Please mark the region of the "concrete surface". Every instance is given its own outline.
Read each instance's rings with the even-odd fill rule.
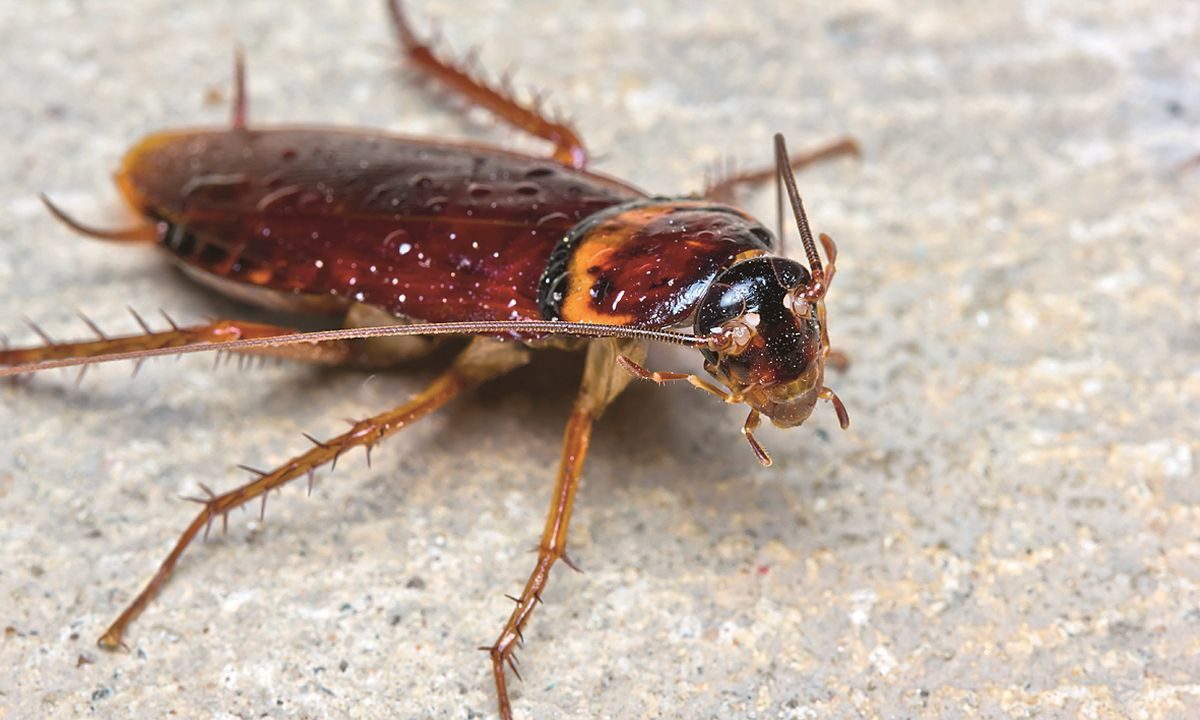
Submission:
[[[1200,148],[1200,5],[1139,0],[1102,4],[1047,0],[1007,3],[741,2],[699,10],[684,1],[562,9],[558,3],[430,0],[413,9],[421,25],[438,16],[455,48],[482,45],[485,63],[547,90],[574,115],[606,171],[666,193],[696,189],[706,165],[728,152],[747,165],[766,161],[776,129],[802,147],[849,131],[864,143],[865,161],[828,163],[800,178],[814,225],[839,241],[843,258],[829,306],[834,342],[853,357],[853,368],[829,379],[850,408],[854,427],[843,434],[827,407],[802,429],[762,433],[778,464],[760,469],[737,432],[743,414],[686,388],[635,387],[600,424],[572,532],[583,575],[558,570],[530,630],[514,698],[520,718],[1200,717],[1200,249],[1200,168],[1179,170]],[[79,386],[57,372],[0,393],[0,717],[470,718],[495,716],[489,668],[475,646],[492,642],[531,564],[575,371],[554,357],[466,399],[376,451],[370,470],[358,454],[320,477],[312,500],[298,486],[272,498],[263,524],[253,511],[233,516],[228,534],[188,552],[173,583],[130,630],[130,653],[101,653],[93,641],[156,566],[195,509],[177,497],[242,482],[237,462],[266,467],[305,447],[300,431],[325,436],[412,393],[436,368],[376,377],[291,366],[213,371],[203,358],[97,370]],[[17,342],[34,340],[19,319],[27,314],[61,337],[83,337],[79,307],[112,332],[133,330],[124,306],[192,319],[238,311],[183,282],[153,253],[82,240],[55,224],[35,201],[41,189],[93,221],[123,221],[108,177],[124,147],[150,129],[226,121],[232,44],[247,47],[254,121],[342,123],[538,147],[403,80],[377,2],[173,2],[8,4],[0,28],[6,58],[0,88],[0,326]],[[696,357],[662,351],[655,366],[698,368]],[[771,193],[746,198],[753,212],[773,217]]]

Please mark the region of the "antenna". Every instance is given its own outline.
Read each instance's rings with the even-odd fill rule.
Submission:
[[[0,365],[0,378],[55,368],[90,365],[122,360],[139,360],[150,357],[213,351],[243,351],[290,345],[372,338],[420,335],[492,335],[502,337],[518,334],[599,338],[610,337],[662,342],[689,347],[716,349],[720,347],[721,337],[714,335],[697,335],[627,326],[613,326],[576,322],[529,320],[511,321],[475,321],[381,326],[291,333],[264,337],[240,337],[233,335],[218,339],[183,345],[167,345],[131,350],[119,350],[89,355],[48,358],[20,364]],[[0,350],[0,363],[7,363],[9,358],[20,358],[24,350]],[[43,337],[47,347],[59,347],[47,337]],[[181,328],[176,328],[161,335],[179,334]]]
[[[819,297],[824,294],[824,271],[800,196],[797,189],[794,173],[791,166],[783,134],[777,133],[774,138],[776,151],[777,179],[781,179],[786,189],[798,227],[813,278],[812,293]]]
[[[779,255],[786,257],[786,229],[784,223],[783,187],[782,180],[783,173],[778,164],[778,156],[777,158],[777,166],[775,174],[776,196],[776,222],[778,241],[778,249]],[[791,160],[784,155],[784,164],[788,166],[790,172]],[[780,139],[780,133],[775,136]]]

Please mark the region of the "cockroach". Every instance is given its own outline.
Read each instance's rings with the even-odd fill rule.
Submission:
[[[354,424],[348,432],[323,440],[276,468],[231,491],[210,495],[148,583],[97,641],[105,649],[121,648],[128,627],[160,591],[186,548],[215,519],[295,479],[307,477],[354,447],[370,448],[465,391],[527,363],[532,349],[553,347],[585,351],[583,379],[568,419],[550,506],[533,569],[489,653],[501,717],[512,718],[505,666],[516,672],[513,655],[558,559],[574,567],[566,551],[569,524],[593,425],[613,399],[635,378],[660,383],[683,380],[725,402],[750,406],[742,431],[759,461],[770,465],[770,457],[753,435],[763,415],[784,429],[804,423],[820,398],[831,402],[844,429],[848,413],[822,377],[831,352],[824,301],[835,273],[836,247],[828,235],[813,236],[794,180],[795,167],[858,149],[846,138],[799,157],[789,157],[781,134],[775,136],[773,168],[714,178],[698,196],[660,197],[587,169],[588,152],[575,130],[438,51],[414,32],[398,0],[387,4],[401,49],[414,66],[501,120],[554,145],[546,158],[475,144],[415,139],[368,131],[319,127],[258,128],[249,126],[242,54],[237,54],[231,127],[166,131],[142,139],[126,155],[115,178],[123,197],[147,222],[120,230],[98,229],[74,219],[43,196],[47,209],[70,228],[92,238],[159,245],[186,274],[223,294],[268,308],[343,316],[342,329],[314,332],[231,319],[155,332],[143,321],[141,334],[110,338],[93,325],[97,340],[43,345],[0,351],[0,376],[126,359],[217,350],[327,364],[389,367],[426,353],[448,335],[471,337],[449,368],[407,403]],[[779,236],[732,204],[737,187],[773,179],[777,187]],[[649,341],[698,349],[709,377],[643,368]],[[808,266],[781,256],[785,193],[803,244]]]

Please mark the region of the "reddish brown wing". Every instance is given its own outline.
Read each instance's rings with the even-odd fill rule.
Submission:
[[[429,321],[538,319],[537,286],[552,250],[572,226],[592,213],[642,195],[635,189],[604,177],[570,170],[555,162],[483,147],[429,143],[400,137],[332,129],[277,129],[161,133],[148,138],[129,152],[116,179],[135,208],[161,223],[162,243],[188,266],[228,280],[309,297],[316,295],[372,304],[395,314]]]

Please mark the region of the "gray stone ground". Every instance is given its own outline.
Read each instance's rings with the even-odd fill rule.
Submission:
[[[1194,717],[1200,714],[1200,249],[1200,169],[1179,170],[1200,148],[1200,5],[1177,2],[910,3],[739,2],[701,11],[682,1],[567,9],[551,2],[429,1],[414,10],[421,23],[439,16],[454,47],[482,46],[484,62],[553,92],[603,159],[596,167],[665,193],[697,189],[705,166],[728,152],[748,164],[768,160],[770,133],[783,129],[797,147],[851,132],[863,142],[866,160],[833,162],[800,178],[815,226],[839,240],[844,260],[829,305],[834,341],[854,358],[850,372],[830,378],[854,417],[844,434],[827,408],[800,430],[762,433],[778,464],[760,469],[736,432],[743,415],[687,388],[634,387],[598,428],[572,540],[585,574],[558,571],[531,628],[514,702],[521,718]],[[70,375],[52,373],[0,395],[0,717],[494,717],[486,659],[473,648],[492,640],[530,566],[575,373],[570,358],[546,357],[536,367],[469,397],[378,450],[370,470],[358,454],[320,477],[312,500],[296,487],[272,498],[264,524],[251,512],[233,516],[228,534],[188,553],[175,580],[131,630],[129,654],[99,652],[93,640],[141,585],[195,510],[177,497],[241,482],[235,463],[269,466],[304,448],[301,430],[323,436],[411,394],[437,367],[372,377],[293,366],[213,371],[203,358],[155,362],[132,381],[126,366],[96,370],[76,389]],[[123,221],[109,175],[127,144],[153,128],[226,121],[232,43],[247,47],[255,121],[350,124],[540,147],[403,81],[378,2],[170,2],[7,4],[0,29],[6,59],[0,87],[0,323],[15,341],[33,341],[19,317],[35,318],[58,336],[82,336],[77,307],[112,331],[133,330],[125,305],[191,320],[239,311],[185,283],[154,253],[81,240],[54,223],[35,200],[42,189],[88,219]],[[697,358],[663,350],[656,366],[697,368]],[[770,192],[746,199],[753,212],[773,216]]]

